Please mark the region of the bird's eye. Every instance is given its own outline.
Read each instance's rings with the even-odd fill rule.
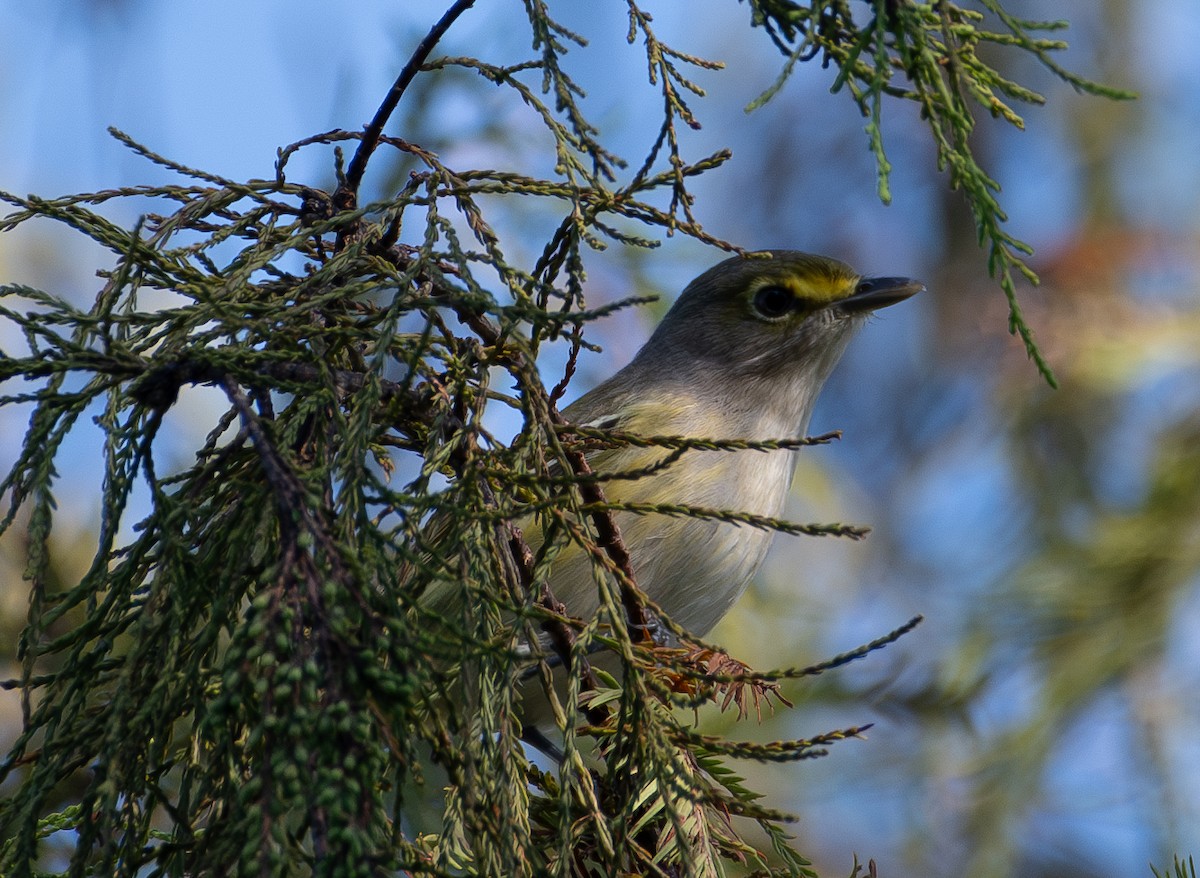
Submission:
[[[776,320],[783,317],[791,311],[794,305],[794,297],[790,291],[780,286],[764,286],[755,293],[753,300],[753,306],[756,312],[762,317],[769,320]]]

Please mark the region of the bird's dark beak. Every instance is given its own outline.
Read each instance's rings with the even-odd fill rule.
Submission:
[[[856,289],[850,296],[838,302],[835,307],[843,313],[857,313],[874,311],[897,303],[907,299],[919,292],[925,290],[925,285],[921,282],[907,278],[895,277],[883,277],[879,278],[865,278],[860,280]]]

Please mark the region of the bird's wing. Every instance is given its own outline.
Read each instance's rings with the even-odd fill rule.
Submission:
[[[421,530],[409,560],[403,561],[400,582],[423,590],[417,601],[425,610],[431,610],[451,620],[456,608],[470,591],[453,566],[457,551],[453,516],[444,512],[434,514]],[[588,554],[574,539],[559,548],[554,558],[550,587],[555,598],[565,606],[568,614],[580,618],[591,618],[600,604],[593,570],[593,563]],[[582,398],[564,412],[572,423],[595,430],[629,430],[638,419],[619,407],[619,400],[595,392]],[[593,472],[616,474],[632,471],[651,464],[664,453],[661,449],[622,446],[593,449],[585,455]],[[543,516],[530,514],[514,521],[535,557],[544,544]],[[519,650],[532,657],[535,652],[545,657],[552,665],[560,663],[547,634],[542,633],[536,648],[526,642]],[[604,484],[609,499],[618,500],[627,492],[629,481],[616,480]],[[551,460],[546,471],[551,478],[562,477],[562,467],[559,460]]]

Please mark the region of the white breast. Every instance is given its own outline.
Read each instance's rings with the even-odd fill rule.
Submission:
[[[772,532],[746,525],[706,518],[671,518],[661,515],[638,516],[623,512],[617,519],[629,547],[639,585],[678,623],[700,635],[710,630],[740,596],[763,560],[771,541]],[[793,463],[791,452],[711,452],[690,452],[700,458],[675,471],[669,470],[634,488],[631,495],[672,496],[679,505],[752,513],[759,516],[778,517],[786,497]],[[695,475],[702,466],[703,476]]]

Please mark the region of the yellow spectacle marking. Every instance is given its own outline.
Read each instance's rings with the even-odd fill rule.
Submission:
[[[815,306],[823,306],[846,298],[853,292],[857,279],[843,276],[832,276],[823,272],[815,272],[800,276],[793,273],[781,276],[765,276],[751,290],[750,295],[767,286],[782,286],[801,302],[811,303]]]

